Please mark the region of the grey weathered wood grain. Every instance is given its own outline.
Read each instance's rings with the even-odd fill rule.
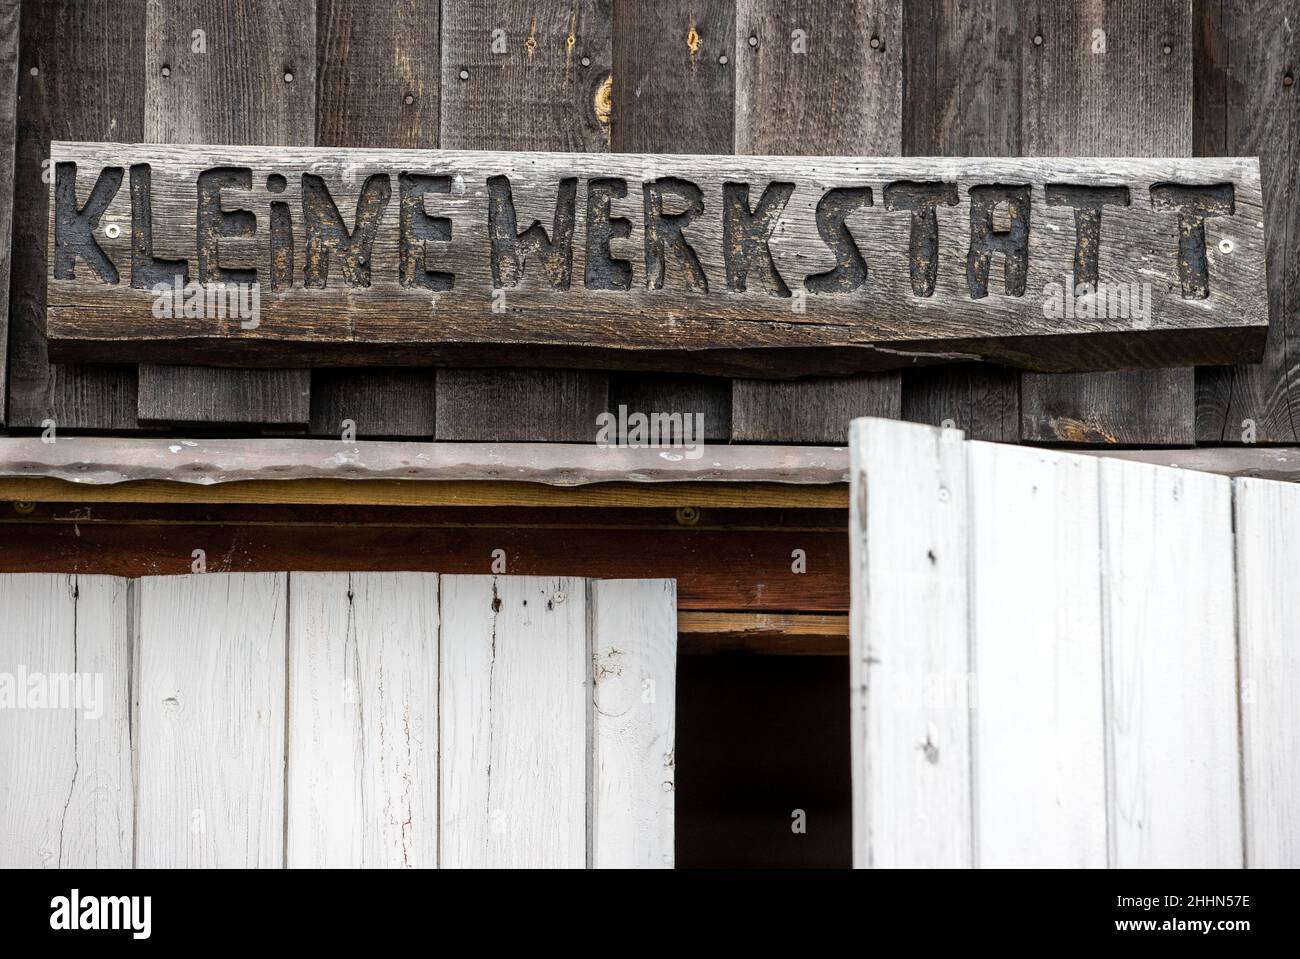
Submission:
[[[1297,162],[1300,98],[1293,80],[1300,59],[1300,43],[1295,28],[1300,22],[1300,4],[1290,0],[1199,0],[1195,5],[1197,53],[1195,131],[1195,152],[1199,155],[1222,155],[1230,149],[1258,156],[1267,208],[1266,238],[1271,326],[1262,364],[1226,368],[1214,367],[1197,370],[1196,440],[1215,443],[1293,443],[1300,439],[1300,277],[1300,166]]]
[[[615,152],[733,153],[735,106],[735,0],[698,0],[649,3],[637,1],[616,3],[613,46],[611,147]],[[610,384],[614,406],[625,396],[633,399],[628,408],[648,413],[699,412],[704,415],[706,440],[725,443],[731,436],[731,381],[726,378],[634,373],[615,376]]]
[[[608,482],[768,482],[798,484],[831,484],[847,482],[847,452],[842,448],[783,446],[710,447],[706,458],[666,457],[656,448],[599,448],[588,437],[582,444],[488,442],[484,443],[408,443],[365,441],[344,445],[307,439],[279,438],[195,440],[143,437],[126,440],[104,437],[68,437],[50,445],[35,437],[0,438],[0,478],[53,477],[91,486],[135,480],[160,480],[205,485],[251,480],[328,478],[345,479],[458,480],[516,481],[566,486]],[[1293,477],[1300,475],[1300,458],[1292,449]]]
[[[356,436],[371,438],[420,438],[433,436],[435,419],[435,371],[392,368],[373,369],[315,370],[312,375],[310,433],[315,436],[340,436],[346,431],[345,422],[350,421],[355,426]]]
[[[612,52],[612,0],[545,0],[541,2],[470,0],[443,4],[441,31],[441,146],[454,149],[567,150],[598,153],[608,151],[610,142],[609,87]],[[540,406],[551,414],[531,419],[536,432],[528,439],[557,441],[587,434],[588,418],[554,419],[555,415],[581,412],[568,406],[570,390],[593,396],[608,390],[608,376],[603,373],[564,374],[539,369],[524,377],[504,370],[494,373],[443,373],[439,380],[439,437],[445,438],[441,423],[443,403],[457,422],[446,431],[466,439],[488,439],[514,411]],[[519,204],[519,228],[524,230],[535,215],[551,234],[553,217],[542,202],[534,212],[525,204]],[[475,394],[487,387],[507,409],[477,413],[472,408]],[[499,362],[515,366],[504,355]]]
[[[902,10],[904,58],[902,153],[915,156],[1014,156],[1020,152],[1020,67],[1021,41],[1017,0],[917,0],[905,4]],[[959,363],[904,371],[902,389],[902,417],[908,420],[960,428],[972,439],[1018,441],[1020,434],[1019,409],[1019,375],[1009,370]]]
[[[53,0],[23,3],[19,60],[13,219],[14,237],[41,238],[48,219],[49,182],[44,176],[50,141],[61,138],[96,138],[134,140],[142,138],[143,53],[145,18],[144,0]],[[44,243],[33,240],[13,244],[9,326],[8,426],[23,428],[39,427],[50,419],[61,429],[120,430],[136,427],[135,399],[137,378],[135,365],[51,365],[45,341],[47,252]]]
[[[703,417],[704,439],[708,442],[728,443],[732,434],[732,381],[726,378],[675,374],[620,373],[610,376],[609,409],[616,414],[619,407],[624,406],[628,411],[649,414],[656,412],[697,414]]]
[[[317,146],[422,148],[439,145],[440,59],[428,53],[439,49],[440,4],[409,0],[382,6],[361,0],[317,0],[317,64],[316,141]],[[431,371],[393,370],[316,371],[312,373],[310,434],[338,435],[342,420],[352,419],[361,435],[377,437],[432,437],[434,430],[434,377]]]
[[[608,409],[608,378],[581,371],[520,369],[452,369],[439,371],[437,378],[437,440],[473,440],[489,442],[526,441],[543,439],[555,442],[594,442],[598,429],[596,417]]]
[[[1022,151],[1030,155],[1190,155],[1192,150],[1192,20],[1189,0],[1155,0],[1138,4],[1107,0],[1082,5],[1024,1],[1020,17],[1023,66],[1022,111]],[[1194,440],[1194,370],[1183,368],[1089,376],[1023,376],[1021,383],[1022,438],[1029,441],[1080,443],[1189,444]],[[1096,52],[1099,31],[1104,31],[1104,52]],[[1186,366],[1171,362],[1166,367]]]
[[[741,0],[737,7],[736,42],[737,73],[736,152],[752,154],[892,155],[902,153],[902,0],[880,0],[851,4],[814,0],[787,3],[770,0]],[[733,439],[742,442],[847,442],[849,420],[859,416],[898,417],[901,411],[901,373],[891,372],[832,378],[818,377],[784,383],[761,380],[734,380],[732,393]]]
[[[1121,369],[1257,357],[1265,332],[1262,214],[1254,159],[979,159],[727,157],[332,150],[291,147],[200,147],[59,143],[56,157],[77,163],[78,195],[87,196],[100,170],[125,161],[152,166],[154,232],[175,236],[194,230],[194,186],[201,169],[243,165],[256,172],[246,201],[255,212],[270,203],[263,180],[272,171],[289,175],[282,197],[292,208],[301,203],[300,172],[317,169],[349,213],[364,181],[412,168],[443,171],[456,189],[435,201],[452,222],[452,239],[432,254],[437,269],[455,274],[455,288],[437,293],[400,284],[398,215],[379,218],[368,261],[370,287],[352,287],[337,268],[325,288],[264,290],[257,328],[244,329],[237,317],[156,319],[153,290],[103,282],[83,263],[71,279],[51,278],[49,331],[52,348],[65,360],[91,356],[270,366],[288,361],[328,365],[454,362],[580,366],[606,360],[619,366],[713,372],[752,371],[771,377],[863,371],[954,359],[996,360],[1039,370]],[[726,288],[721,202],[706,205],[689,233],[702,274],[714,284],[707,293],[689,290],[677,263],[666,269],[663,289],[642,289],[646,266],[633,259],[630,289],[589,289],[582,283],[586,217],[576,220],[571,288],[559,291],[536,265],[506,291],[504,312],[494,312],[494,278],[486,232],[487,180],[511,177],[525,217],[555,203],[557,181],[617,175],[634,184],[650,172],[692,178],[705,198],[722,198],[724,181],[794,183],[788,207],[769,243],[772,263],[791,285],[791,297],[769,295],[757,280],[745,294]],[[910,214],[877,206],[860,208],[845,221],[873,269],[861,289],[848,293],[792,295],[808,274],[834,268],[835,256],[818,235],[812,211],[828,188],[865,184],[881,194],[891,182],[929,176],[953,180],[958,203],[938,212],[937,269],[933,296],[915,295],[909,266]],[[1151,317],[1116,321],[1052,316],[1048,307],[1074,257],[1073,211],[1043,202],[1043,183],[1112,184],[1119,180],[1130,190],[1132,205],[1108,214],[1099,251],[1099,274],[1104,282],[1152,286]],[[1033,198],[1025,295],[1008,295],[995,263],[987,297],[973,298],[966,279],[971,188],[998,182],[1029,183]],[[1206,222],[1210,291],[1206,299],[1181,296],[1177,214],[1153,206],[1149,187],[1164,182],[1233,184],[1236,213]],[[120,189],[102,216],[97,242],[115,263],[129,264],[130,202]],[[268,267],[270,242],[265,233],[222,241],[227,258]],[[643,241],[634,208],[624,207],[632,216],[626,254],[632,258]],[[297,229],[295,262],[306,263],[305,231]],[[575,209],[585,208],[585,188],[575,188]],[[1219,254],[1217,243],[1232,238],[1232,255]]]
[[[868,416],[896,419],[901,415],[898,373],[882,373],[837,378],[821,377],[793,380],[764,380],[740,378],[732,380],[732,439],[738,442],[793,441],[834,445],[847,444],[850,421],[857,417]]]
[[[145,140],[164,143],[314,144],[315,106],[315,0],[148,0],[145,55]],[[310,372],[305,370],[226,371],[144,364],[139,371],[138,410],[141,420],[181,423],[304,425],[309,417]],[[185,256],[188,243],[159,222],[154,230],[155,256]],[[196,31],[202,31],[203,52],[198,52]]]
[[[0,5],[0,428],[4,425],[6,418],[8,340],[10,304],[9,299],[13,214],[17,87],[20,26],[20,0],[4,0]]]

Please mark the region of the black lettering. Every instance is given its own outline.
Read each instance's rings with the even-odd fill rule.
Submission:
[[[611,198],[626,198],[627,190],[626,180],[618,178],[599,178],[589,180],[587,198],[587,224],[585,286],[590,289],[629,290],[632,282],[632,266],[630,261],[611,256],[610,240],[627,238],[631,232],[631,221],[624,217],[611,217]]]
[[[988,293],[988,282],[992,256],[998,252],[1004,256],[1004,288],[1007,295],[1023,296],[1026,284],[1028,267],[1028,240],[1030,224],[1030,186],[987,185],[970,187],[970,243],[967,265],[967,282],[972,299],[984,298]],[[994,230],[993,219],[995,207],[1006,202],[1011,226],[1006,230]]]
[[[933,296],[937,279],[939,260],[937,206],[955,206],[958,202],[957,184],[938,181],[901,181],[886,185],[884,193],[885,208],[890,211],[906,210],[911,212],[908,259],[911,285],[915,295],[925,297]]]
[[[400,206],[400,249],[399,282],[404,287],[419,287],[438,292],[450,290],[454,285],[454,273],[427,270],[426,242],[449,242],[452,235],[452,223],[450,218],[429,216],[424,205],[424,196],[429,193],[450,193],[453,178],[443,175],[437,176],[403,173],[399,174]]]
[[[542,272],[555,290],[568,290],[570,285],[577,185],[577,178],[565,178],[559,183],[551,237],[537,219],[522,233],[518,233],[515,207],[509,177],[499,175],[488,178],[489,205],[488,226],[491,243],[491,262],[494,288],[517,286],[523,274],[529,256],[534,256],[539,261]]]
[[[708,282],[696,252],[683,235],[683,229],[704,211],[703,195],[699,187],[690,181],[673,177],[664,177],[643,184],[645,228],[646,289],[663,289],[668,260],[682,275],[685,288],[688,292],[708,293]],[[669,214],[664,213],[664,199],[669,194],[685,200],[686,209],[679,213]]]
[[[306,233],[306,263],[304,269],[304,286],[311,288],[325,288],[327,281],[331,252],[338,257],[344,279],[351,287],[370,287],[370,253],[380,220],[391,196],[390,177],[386,174],[373,174],[364,182],[358,202],[354,231],[349,233],[324,180],[316,174],[302,174],[303,207]]]
[[[752,268],[759,274],[766,290],[773,296],[791,297],[791,291],[777,270],[771,256],[770,241],[777,223],[795,187],[794,183],[772,181],[764,191],[757,206],[751,213],[749,202],[749,184],[744,182],[723,182],[723,211],[724,231],[723,252],[728,286],[732,291],[746,292],[749,272]]]
[[[185,259],[169,259],[157,258],[153,254],[151,195],[151,168],[149,164],[137,164],[130,167],[129,189],[131,197],[132,221],[131,287],[138,289],[152,289],[160,285],[171,287],[175,278],[179,277],[182,285],[189,283],[188,264]]]
[[[1206,299],[1210,294],[1209,273],[1204,226],[1204,222],[1208,217],[1233,215],[1235,211],[1235,191],[1231,184],[1196,186],[1160,183],[1151,185],[1150,192],[1153,207],[1157,209],[1172,209],[1178,211],[1179,246],[1178,267],[1183,298]]]
[[[1100,230],[1104,205],[1130,206],[1130,192],[1125,186],[1089,186],[1058,184],[1048,184],[1045,188],[1047,204],[1051,206],[1068,206],[1074,209],[1076,243],[1073,264],[1073,280],[1075,289],[1086,283],[1095,290],[1099,277]]]
[[[75,279],[75,261],[80,256],[104,283],[117,284],[120,279],[118,271],[93,236],[104,210],[116,195],[124,176],[123,167],[107,167],[102,169],[84,207],[77,207],[76,186],[76,164],[71,162],[56,163],[55,198],[55,237],[54,278],[59,279]]]

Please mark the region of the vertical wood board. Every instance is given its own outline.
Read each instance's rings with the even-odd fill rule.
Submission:
[[[850,657],[854,864],[858,867],[969,867],[972,863],[972,835],[967,584],[969,540],[966,449],[961,432],[868,418],[853,423],[850,524],[852,587]]]
[[[672,868],[674,860],[675,739],[677,639],[676,586],[673,580],[609,580],[591,582],[592,643],[591,846],[587,863],[594,868]]]
[[[287,865],[291,867],[429,867],[437,865],[438,575],[422,573],[293,573],[289,612],[289,718],[287,752]]]
[[[207,574],[144,578],[136,584],[137,605],[136,664],[138,678],[137,767],[138,798],[136,865],[143,867],[279,867],[283,864],[284,838],[286,628],[288,574]]]
[[[1105,867],[1107,848],[1098,476],[1096,459],[979,442],[968,444],[971,512],[970,593],[972,671],[976,679],[976,706],[972,713],[976,849],[977,865],[990,868]]]
[[[1300,830],[1296,813],[1300,795],[1300,753],[1294,744],[1300,716],[1296,693],[1300,678],[1300,602],[1294,587],[1294,571],[1300,567],[1300,486],[1246,478],[1234,480],[1236,536],[1238,628],[1245,848],[1245,865],[1254,868],[1295,868],[1300,866]]]
[[[441,579],[441,637],[439,647],[440,760],[440,862],[443,867],[584,867],[587,847],[587,750],[574,745],[588,742],[590,655],[587,632],[588,608],[585,582],[570,578],[446,576]]]

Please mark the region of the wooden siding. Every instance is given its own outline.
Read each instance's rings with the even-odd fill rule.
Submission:
[[[860,419],[853,436],[851,668],[853,672],[855,862],[860,866],[1219,867],[1300,865],[1294,823],[1300,762],[1285,744],[1296,717],[1289,691],[1300,679],[1294,644],[1295,604],[1282,572],[1294,567],[1295,485],[1227,477],[1115,459],[970,441],[954,430]]]
[[[805,0],[791,5],[745,0],[514,3],[501,0],[407,0],[388,11],[348,0],[294,0],[292,23],[277,28],[270,0],[163,5],[139,0],[22,2],[17,75],[14,236],[38,237],[47,212],[42,166],[52,138],[132,140],[155,136],[165,92],[180,90],[193,63],[156,63],[163,20],[178,13],[177,30],[224,22],[270,25],[234,49],[206,54],[217,109],[173,118],[234,139],[240,122],[288,142],[365,146],[486,146],[728,153],[776,150],[996,156],[1060,152],[1260,154],[1267,205],[1272,329],[1264,364],[1196,372],[1181,372],[1025,378],[1011,372],[962,365],[905,373],[899,388],[851,380],[803,381],[796,387],[674,375],[588,373],[582,391],[542,375],[506,376],[489,390],[451,375],[437,388],[432,370],[313,374],[309,407],[305,389],[224,389],[244,374],[192,373],[194,389],[137,387],[135,367],[49,366],[43,344],[45,255],[42,243],[14,242],[6,421],[9,429],[137,431],[137,389],[148,420],[251,436],[265,424],[332,437],[351,419],[362,437],[487,439],[526,432],[528,439],[587,438],[587,403],[568,403],[566,395],[631,402],[647,410],[703,411],[710,441],[831,442],[847,433],[847,417],[867,412],[965,428],[972,437],[1054,444],[1294,443],[1294,267],[1300,232],[1289,228],[1296,174],[1294,36],[1300,0],[1163,0],[1156,4],[1095,3],[1069,9],[1048,0],[876,0],[856,7]],[[441,432],[438,398],[456,413]],[[514,424],[511,410],[543,410]],[[806,33],[806,46],[795,52],[794,31]],[[489,408],[483,397],[503,397],[507,406]],[[238,86],[220,79],[238,66]]]
[[[410,573],[197,573],[137,580],[56,574],[0,575],[0,756],[7,774],[0,783],[0,867],[673,866],[676,591],[671,581],[592,581],[576,578]],[[85,682],[65,689],[59,683],[74,675]]]

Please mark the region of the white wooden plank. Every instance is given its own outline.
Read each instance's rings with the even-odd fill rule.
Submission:
[[[113,577],[52,574],[0,575],[0,868],[124,868],[132,866],[133,798],[131,759],[127,581]]]
[[[611,580],[591,582],[593,682],[591,825],[592,845],[589,862],[595,867],[673,867],[674,859],[675,688],[677,633],[675,580]]]
[[[1235,480],[1239,646],[1246,864],[1251,867],[1300,868],[1300,703],[1300,594],[1295,587],[1295,571],[1300,568],[1300,485],[1253,479]]]
[[[289,712],[287,784],[287,862],[288,866],[416,867],[437,865],[437,688],[438,576],[426,573],[295,573],[291,575],[289,634]]]
[[[588,682],[592,666],[587,639],[587,600],[584,580],[567,578],[444,576],[441,589],[440,690],[441,865],[487,867],[520,866],[583,867],[586,858]]]
[[[1108,696],[1110,862],[1118,867],[1233,867],[1242,865],[1230,480],[1224,477],[1114,460],[1101,461],[1103,604]]]
[[[1098,469],[1095,459],[993,443],[968,443],[971,508],[971,659],[976,681],[973,756],[977,865],[998,868],[1105,867],[1107,851]]]
[[[143,867],[227,866],[279,867],[283,862],[284,826],[285,657],[286,649],[287,573],[229,574],[206,573],[185,576],[144,578],[138,584],[138,791],[137,864]]]
[[[862,418],[853,422],[850,533],[852,570],[851,675],[854,859],[857,867],[917,867],[970,866],[972,857],[967,580],[967,472],[962,432],[893,421]]]

